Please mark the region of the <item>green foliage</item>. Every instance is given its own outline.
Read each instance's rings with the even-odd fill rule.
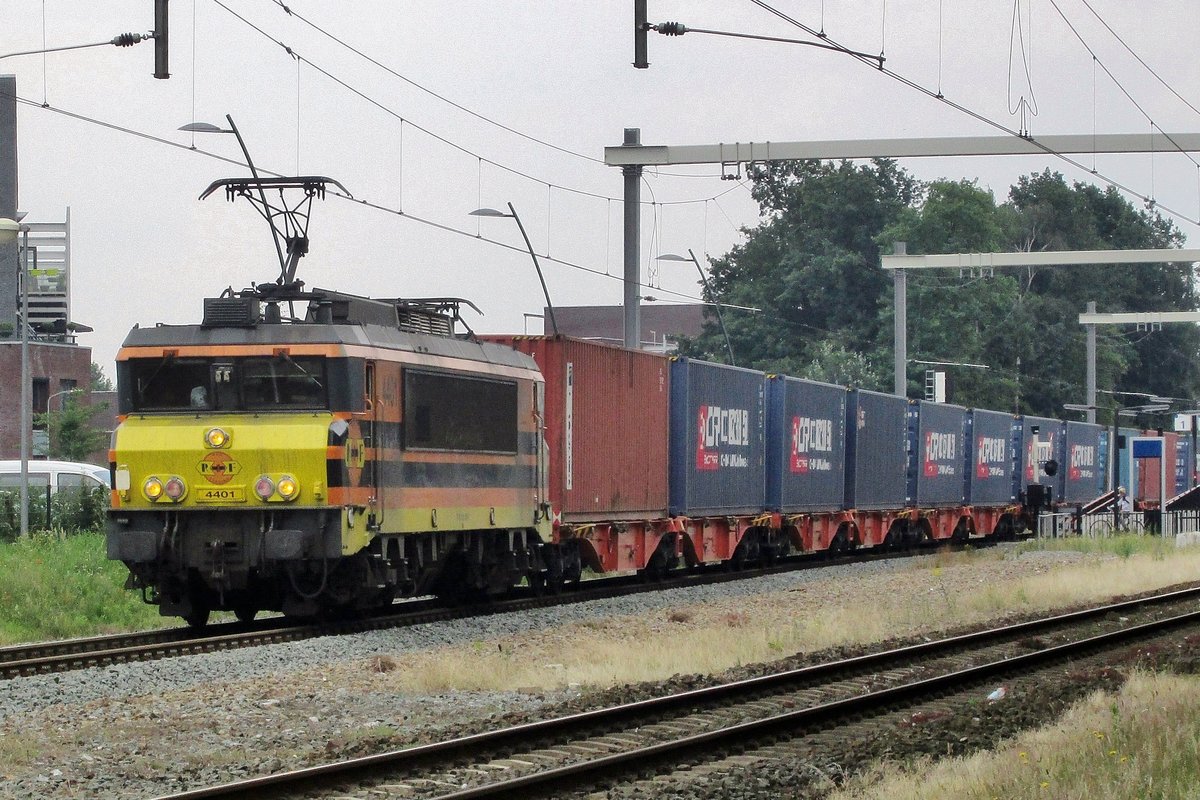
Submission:
[[[42,533],[16,542],[0,543],[0,644],[65,638],[118,630],[141,630],[160,627],[164,624],[155,607],[143,604],[137,594],[122,588],[128,571],[121,563],[106,560],[103,534],[93,532],[63,538]]]
[[[712,300],[762,308],[762,314],[727,312],[726,321],[740,365],[882,390],[892,388],[892,278],[880,268],[880,252],[891,252],[893,241],[906,241],[911,254],[1037,250],[1179,247],[1183,237],[1169,220],[1134,207],[1115,190],[1064,181],[1063,175],[1047,171],[1021,178],[1003,203],[971,181],[936,181],[922,185],[890,161],[865,163],[796,162],[761,168],[751,174],[764,219],[741,244],[713,263]],[[1064,403],[1084,402],[1086,333],[1077,316],[1094,300],[1100,312],[1196,310],[1200,305],[1191,264],[996,269],[992,275],[913,270],[908,277],[909,358],[986,365],[990,369],[950,368],[953,402],[1059,417]],[[1190,398],[1200,396],[1200,328],[1180,325],[1149,333],[1101,327],[1097,352],[1098,387]],[[712,319],[701,336],[682,345],[684,355],[723,361],[724,349],[719,329]],[[909,396],[922,394],[924,367],[911,364],[908,375]]]
[[[71,534],[97,530],[103,527],[108,506],[108,490],[104,488],[88,489],[63,489],[51,495],[48,502],[44,491],[31,486],[28,518],[30,531],[53,531],[58,533]],[[18,538],[20,531],[20,513],[19,492],[11,489],[0,490],[0,541],[12,541]]]
[[[49,431],[49,458],[71,461],[85,461],[91,454],[107,446],[108,434],[96,425],[95,417],[109,407],[106,402],[87,405],[78,402],[74,394],[63,395],[64,402],[61,410],[35,415],[34,427],[43,427]]]
[[[111,380],[105,375],[102,368],[93,361],[90,365],[89,390],[93,392],[102,392],[113,391],[114,387]]]
[[[879,348],[883,333],[880,311],[890,292],[890,279],[881,272],[876,237],[914,202],[919,184],[891,161],[879,160],[864,165],[812,161],[777,163],[754,171],[754,195],[762,207],[764,222],[726,256],[713,262],[711,284],[714,295],[724,302],[761,308],[762,314],[726,313],[726,322],[740,366],[798,374],[825,376],[843,374],[861,380],[870,388],[883,388],[888,354]],[[680,348],[687,355],[723,361],[723,345],[718,327],[711,319],[703,334]]]

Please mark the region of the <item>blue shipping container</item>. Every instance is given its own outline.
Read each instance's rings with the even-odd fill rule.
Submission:
[[[670,514],[694,516],[755,513],[765,509],[765,451],[764,374],[756,371],[678,357],[671,364],[670,409]]]
[[[1062,501],[1069,504],[1087,503],[1098,496],[1098,489],[1102,475],[1099,455],[1101,426],[1082,422],[1070,421],[1066,423],[1064,460],[1060,467],[1063,477]]]
[[[847,405],[847,462],[846,507],[867,510],[899,509],[905,507],[907,492],[907,447],[906,424],[907,400],[901,397],[862,390],[852,390]]]
[[[1190,467],[1192,460],[1191,453],[1192,449],[1190,440],[1187,433],[1180,433],[1177,439],[1177,450],[1174,488],[1176,496],[1190,489],[1189,479]]]
[[[966,502],[970,505],[988,506],[1003,505],[1011,502],[1014,498],[1014,483],[1015,455],[1012,432],[1015,418],[1010,414],[973,408],[967,415]]]
[[[966,409],[960,406],[923,401],[911,401],[908,410],[908,501],[919,506],[956,506],[963,504],[965,493],[963,462]]]
[[[1052,486],[1053,502],[1061,499],[1063,483],[1061,471],[1053,477],[1045,475],[1044,466],[1050,459],[1062,463],[1064,423],[1058,420],[1029,416],[1018,417],[1014,427],[1015,446],[1020,468],[1016,476],[1018,492],[1022,492],[1032,483]]]
[[[843,507],[845,496],[845,435],[847,390],[841,386],[773,375],[767,378],[767,421],[766,425],[767,505],[769,509],[790,512],[821,510],[836,511]]]

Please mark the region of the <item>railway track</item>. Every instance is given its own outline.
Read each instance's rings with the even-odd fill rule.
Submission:
[[[622,782],[688,780],[686,773],[725,768],[755,759],[755,748],[780,747],[779,742],[821,731],[830,736],[860,720],[969,691],[978,699],[979,688],[1068,662],[1079,663],[1146,640],[1200,627],[1200,587],[916,645],[686,692],[367,757],[167,796],[161,800],[197,800],[201,798],[437,798],[441,800],[493,797],[522,797],[588,791]]]
[[[210,625],[203,629],[175,628],[0,647],[0,679],[61,672],[119,663],[151,660],[301,640],[322,636],[351,634],[489,614],[512,612],[559,604],[583,602],[639,593],[750,578],[792,570],[847,563],[867,559],[909,557],[913,551],[890,551],[827,559],[804,557],[787,560],[778,565],[732,572],[716,568],[649,581],[631,575],[584,582],[575,590],[556,595],[537,596],[530,593],[482,604],[451,606],[436,600],[413,600],[397,603],[385,612],[303,624],[279,618],[262,619],[251,623],[230,622]]]

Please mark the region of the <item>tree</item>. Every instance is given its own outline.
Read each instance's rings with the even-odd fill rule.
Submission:
[[[727,313],[725,322],[742,366],[883,390],[892,388],[892,278],[880,268],[880,251],[891,252],[892,241],[904,240],[913,254],[1023,250],[1157,248],[1179,247],[1183,238],[1173,224],[1156,213],[1137,209],[1115,190],[1064,181],[1063,175],[1048,171],[1020,178],[1003,203],[971,181],[918,182],[891,161],[865,163],[796,162],[759,168],[752,173],[763,222],[747,232],[746,241],[714,261],[711,300],[762,308],[762,314]],[[908,282],[909,354],[917,359],[988,364],[988,370],[953,370],[956,403],[1058,417],[1064,403],[1084,400],[1086,334],[1077,317],[1091,300],[1103,311],[1195,310],[1200,305],[1193,266],[1167,264],[1128,267],[1094,266],[998,269],[990,276],[933,271],[911,273]],[[1098,345],[1098,386],[1182,397],[1200,397],[1200,328],[1178,325],[1155,333],[1104,332]],[[724,351],[719,329],[711,320],[702,335],[681,345],[685,355],[720,360]],[[909,370],[909,396],[919,396],[921,369]]]
[[[49,434],[49,454],[50,458],[72,461],[84,461],[91,454],[105,447],[108,437],[107,433],[96,425],[95,419],[98,414],[107,409],[107,402],[93,405],[80,403],[75,394],[69,394],[64,396],[62,410],[35,415],[35,425],[45,427]]]
[[[920,186],[891,160],[877,160],[865,165],[811,161],[777,163],[755,169],[753,194],[763,210],[764,223],[748,233],[747,241],[713,263],[710,300],[762,308],[762,314],[729,313],[725,321],[741,366],[818,377],[846,374],[873,388],[882,388],[887,376],[887,351],[883,347],[879,307],[887,296],[891,281],[881,272],[875,237],[914,201]],[[718,326],[710,319],[702,335],[680,347],[686,355],[721,360],[724,345]]]
[[[100,366],[93,361],[90,365],[89,387],[91,392],[106,392],[113,391],[114,387],[111,381],[105,374]]]

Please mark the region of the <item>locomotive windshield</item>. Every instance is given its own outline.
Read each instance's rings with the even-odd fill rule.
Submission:
[[[311,356],[293,357],[283,355],[270,357],[225,358],[189,358],[131,359],[127,365],[130,390],[126,395],[134,411],[207,411],[320,410],[329,408],[324,358]]]

